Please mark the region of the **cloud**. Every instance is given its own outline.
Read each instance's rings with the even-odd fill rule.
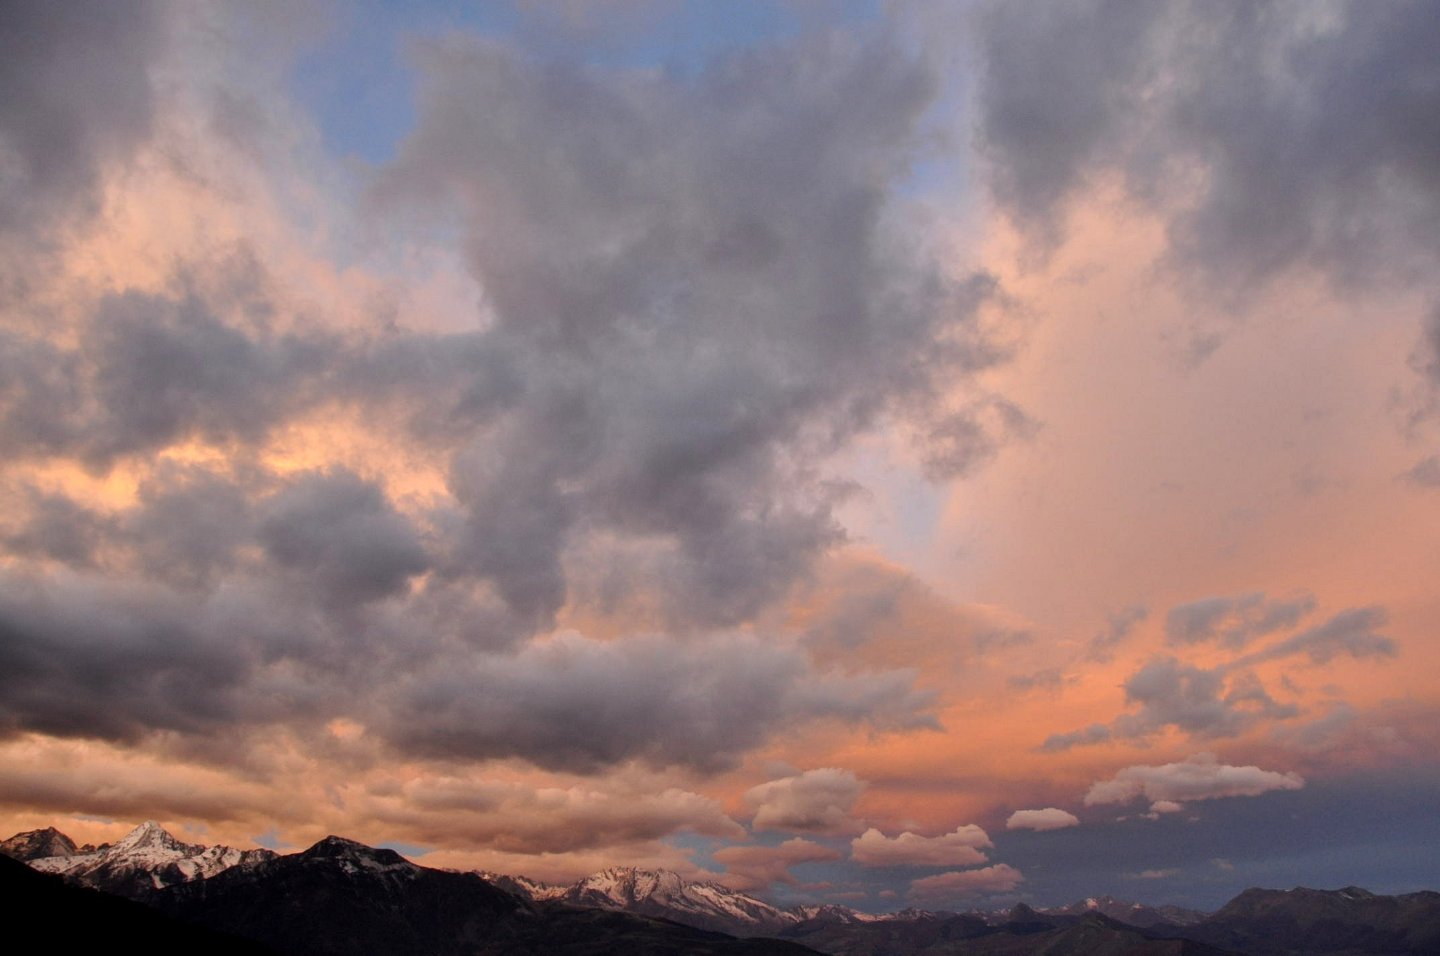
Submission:
[[[437,757],[479,759],[516,756],[546,768],[586,771],[636,759],[654,766],[682,765],[711,771],[732,766],[740,756],[783,728],[826,717],[890,729],[914,725],[929,703],[911,689],[912,675],[899,672],[857,678],[811,674],[805,657],[792,649],[740,636],[691,644],[653,637],[606,642],[563,633],[547,641],[527,644],[513,654],[475,656],[463,664],[451,661],[400,680],[383,731],[401,750]],[[823,770],[763,785],[750,791],[758,825],[803,830],[825,829],[842,817],[862,785],[848,771]]]
[[[333,603],[356,604],[400,593],[412,577],[426,570],[431,563],[414,527],[391,506],[380,486],[343,469],[306,474],[265,503],[257,535],[270,558],[279,566],[299,574]]]
[[[1440,488],[1440,456],[1429,456],[1419,462],[1406,473],[1406,477],[1418,486],[1425,488]]]
[[[1261,719],[1280,719],[1297,715],[1296,706],[1279,704],[1268,695],[1256,679],[1245,677],[1237,678],[1227,686],[1224,670],[1199,668],[1171,658],[1161,658],[1147,663],[1124,683],[1127,702],[1140,705],[1138,713],[1123,715],[1114,722],[1114,729],[1119,736],[1132,738],[1145,736],[1168,726],[1202,737],[1234,736]]]
[[[1127,703],[1139,706],[1135,712],[1120,715],[1108,725],[1098,723],[1077,731],[1049,736],[1040,749],[1053,752],[1120,739],[1143,739],[1171,726],[1198,738],[1218,738],[1238,735],[1261,721],[1286,719],[1298,715],[1298,706],[1276,702],[1253,675],[1243,674],[1229,678],[1227,668],[1200,668],[1172,658],[1161,658],[1148,662],[1126,680],[1124,686]]]
[[[859,824],[848,815],[865,785],[852,771],[836,768],[820,768],[761,784],[746,791],[745,800],[755,810],[751,825],[757,830],[783,830],[836,835],[854,833]]]
[[[981,848],[994,846],[984,830],[974,825],[966,825],[940,836],[928,838],[906,830],[893,838],[886,838],[879,829],[871,828],[851,842],[851,859],[867,866],[963,866],[984,862],[986,857]]]
[[[200,734],[218,729],[249,709],[236,697],[253,665],[256,651],[255,626],[268,617],[239,593],[197,605],[167,590],[133,582],[115,583],[87,575],[59,573],[37,580],[12,572],[0,575],[0,730],[11,733],[26,729],[65,736],[134,739],[156,729]],[[245,626],[230,614],[244,609],[255,613]]]
[[[711,856],[727,868],[719,879],[727,886],[742,891],[765,891],[777,883],[792,885],[798,881],[789,868],[799,864],[830,861],[840,859],[841,853],[819,843],[796,837],[773,847],[763,846],[728,846],[715,851]]]
[[[603,785],[536,786],[517,782],[441,776],[398,781],[392,785],[372,785],[363,798],[367,815],[403,829],[410,838],[450,848],[479,847],[504,853],[555,854],[661,839],[681,829],[733,839],[744,835],[743,828],[728,817],[716,800],[674,786],[650,791],[623,778],[606,780]]]
[[[1007,893],[1015,889],[1024,879],[1023,873],[1008,864],[997,864],[974,870],[956,871],[913,880],[908,895],[918,900],[942,901],[950,899],[965,899],[983,895]]]
[[[1114,648],[1128,638],[1136,626],[1148,616],[1148,609],[1140,605],[1132,605],[1110,614],[1107,628],[1092,638],[1089,645],[1088,657],[1093,660],[1106,661],[1113,659]]]
[[[1301,656],[1320,666],[1342,655],[1357,659],[1394,657],[1398,648],[1392,639],[1376,632],[1388,620],[1384,608],[1375,606],[1343,610],[1322,623],[1214,667],[1202,668],[1168,656],[1151,660],[1130,676],[1123,684],[1127,703],[1139,708],[1105,723],[1047,737],[1040,749],[1052,752],[1117,740],[1141,740],[1172,727],[1200,739],[1236,736],[1263,722],[1293,719],[1301,713],[1298,705],[1275,700],[1249,666]],[[1257,594],[1236,598],[1209,599],[1177,607],[1167,619],[1167,633],[1170,643],[1189,643],[1215,639],[1236,648],[1274,629],[1291,625],[1314,604],[1308,596],[1288,602],[1267,601]]]
[[[1287,601],[1270,600],[1261,592],[1233,597],[1215,597],[1176,606],[1168,612],[1165,623],[1166,641],[1173,645],[1187,645],[1213,640],[1232,648],[1243,647],[1254,639],[1278,631],[1292,628],[1316,607],[1314,598],[1306,595]]]
[[[1106,172],[1115,172],[1134,198],[1164,212],[1175,259],[1232,289],[1248,289],[1297,264],[1317,266],[1344,284],[1363,284],[1413,268],[1419,256],[1432,263],[1440,243],[1429,224],[1440,214],[1434,163],[1440,130],[1412,118],[1435,115],[1440,97],[1433,82],[1433,55],[1440,29],[1427,2],[1388,3],[1379,14],[1366,3],[1340,3],[1321,18],[1302,7],[1177,2],[1150,4],[1140,11],[1112,0],[1043,6],[991,4],[981,34],[986,66],[980,97],[982,141],[991,158],[996,193],[1012,212],[1037,228],[1057,230],[1066,201]]]
[[[884,43],[806,44],[723,63],[689,83],[525,60],[494,44],[456,40],[419,45],[420,123],[373,191],[379,209],[438,210],[464,227],[469,265],[494,312],[494,325],[484,335],[521,389],[494,407],[494,429],[481,454],[455,456],[451,478],[465,522],[461,564],[494,584],[519,614],[547,622],[570,590],[564,558],[589,532],[603,531],[653,552],[653,584],[670,616],[687,626],[733,626],[784,595],[841,536],[828,490],[812,478],[818,459],[888,414],[927,430],[937,385],[999,360],[973,320],[994,286],[987,276],[952,278],[897,230],[887,197],[935,85],[926,65]]]
[[[1056,808],[1017,810],[1007,819],[1006,826],[1007,830],[1025,829],[1043,831],[1066,828],[1079,825],[1079,818],[1066,811]]]
[[[0,110],[0,156],[4,157],[6,187],[0,195],[0,277],[6,294],[21,264],[9,257],[26,251],[32,259],[54,238],[54,231],[98,210],[100,182],[107,168],[128,162],[139,145],[148,138],[154,118],[154,97],[148,68],[160,46],[163,28],[156,5],[145,1],[123,5],[95,2],[57,5],[21,0],[6,5],[0,17],[0,85],[8,91]]]
[[[221,314],[224,303],[210,302],[187,293],[151,294],[134,291],[103,296],[84,317],[77,346],[62,349],[43,339],[0,332],[0,365],[8,380],[0,392],[0,448],[20,460],[75,456],[89,468],[105,470],[122,457],[145,454],[193,440],[223,446],[260,443],[277,423],[320,401],[316,388],[336,357],[326,336],[314,333],[304,336],[265,334],[237,326]]]
[[[1325,664],[1341,654],[1355,659],[1395,657],[1397,650],[1394,640],[1374,632],[1388,621],[1388,615],[1382,607],[1373,606],[1346,610],[1338,613],[1324,623],[1232,662],[1231,667],[1240,667],[1304,654],[1313,664]]]
[[[1061,668],[1048,668],[1026,675],[1013,675],[1007,678],[1007,684],[1016,690],[1025,691],[1041,688],[1051,692],[1057,692],[1068,682],[1073,682],[1074,678],[1067,678]]]
[[[1166,868],[1164,869],[1147,869],[1135,874],[1135,878],[1142,879],[1166,879],[1178,875],[1181,871],[1177,868]]]
[[[1096,723],[1082,729],[1069,732],[1053,734],[1047,737],[1040,749],[1046,752],[1057,752],[1067,750],[1073,747],[1090,745],[1108,742],[1115,736],[1107,725]]]
[[[1295,772],[1266,771],[1254,766],[1234,766],[1221,764],[1213,754],[1200,753],[1182,762],[1163,765],[1137,765],[1120,770],[1112,779],[1094,783],[1084,797],[1085,805],[1125,803],[1140,796],[1155,802],[1167,801],[1173,803],[1238,796],[1256,796],[1272,791],[1302,789],[1306,782]]]
[[[1024,430],[1024,412],[996,395],[953,409],[949,393],[1005,357],[978,319],[998,290],[992,276],[954,270],[898,196],[938,85],[930,62],[883,37],[807,40],[729,59],[689,79],[617,68],[577,69],[463,37],[417,42],[419,120],[393,162],[366,181],[366,217],[460,232],[458,246],[425,251],[465,259],[479,302],[442,333],[412,315],[412,276],[336,266],[308,237],[364,231],[329,190],[322,158],[287,159],[313,132],[258,85],[238,88],[219,65],[193,97],[150,84],[149,71],[192,70],[198,31],[145,3],[78,14],[25,3],[4,13],[26,39],[0,71],[29,70],[0,111],[0,162],[25,188],[4,199],[0,227],[27,241],[81,214],[113,179],[116,213],[98,223],[84,262],[127,258],[115,275],[37,285],[0,326],[0,448],[14,508],[2,525],[0,728],[135,742],[292,722],[301,734],[343,716],[391,749],[435,762],[516,759],[554,771],[597,772],[624,763],[718,771],[785,730],[815,721],[891,732],[935,727],[934,698],[908,669],[835,667],[789,632],[742,636],[811,579],[817,562],[845,542],[830,464],[855,438],[885,427],[915,434],[921,456],[948,458],[965,421],[987,451]],[[168,207],[215,243],[130,236],[126,209]],[[232,135],[245,109],[260,114],[243,164],[214,153],[206,131]],[[563,618],[622,620],[633,607],[647,611],[598,638],[559,631]],[[228,51],[236,25],[220,15],[201,32]],[[48,143],[67,147],[45,164],[30,161]]]

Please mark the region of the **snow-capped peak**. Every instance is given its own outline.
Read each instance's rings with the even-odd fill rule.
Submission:
[[[141,896],[150,891],[174,884],[208,877],[235,866],[251,866],[275,856],[268,850],[241,850],[223,846],[208,847],[183,843],[153,820],[140,824],[113,844],[29,860],[31,867],[43,872],[58,873],[86,885],[130,896]],[[74,847],[73,842],[57,832],[62,842],[54,845]]]
[[[122,852],[147,848],[159,848],[167,850],[191,849],[178,840],[155,821],[149,820],[136,827],[113,845],[112,851]]]
[[[302,857],[311,860],[323,860],[329,863],[338,864],[339,868],[349,873],[375,873],[386,872],[412,874],[419,873],[419,868],[396,852],[389,849],[372,847],[356,841],[332,835],[318,842],[302,853]]]

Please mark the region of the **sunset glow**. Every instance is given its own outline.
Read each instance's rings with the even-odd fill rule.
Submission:
[[[149,818],[194,841],[299,849],[330,833],[399,848],[420,863],[566,882],[615,864],[667,868],[786,903],[843,901],[861,910],[1063,903],[1092,894],[1213,908],[1247,886],[1360,886],[1390,894],[1440,884],[1440,13],[1433,2],[922,3],[647,0],[268,4],[140,1],[8,5],[0,21],[0,836],[53,824],[79,841],[112,840]]]

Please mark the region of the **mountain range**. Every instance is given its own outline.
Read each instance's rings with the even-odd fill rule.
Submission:
[[[941,954],[1122,953],[1136,956],[1241,953],[1257,956],[1411,956],[1440,953],[1440,895],[1431,891],[1384,897],[1352,886],[1341,890],[1247,890],[1214,914],[1096,897],[1044,911],[1020,904],[1002,913],[907,911],[877,916],[834,905],[781,908],[713,882],[691,882],[672,872],[617,867],[564,886],[492,873],[463,873],[422,867],[393,852],[332,836],[294,855],[186,843],[149,821],[112,844],[80,847],[53,827],[18,834],[0,843],[0,852],[30,866],[3,868],[6,898],[29,893],[76,914],[118,895],[143,904],[150,919],[171,919],[176,933],[217,933],[231,945],[258,944],[274,952],[298,954],[497,954],[508,953],[781,954],[826,953],[832,956],[937,956]],[[73,886],[103,892],[67,897]]]

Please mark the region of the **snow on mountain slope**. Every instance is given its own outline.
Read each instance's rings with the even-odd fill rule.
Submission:
[[[699,928],[749,936],[769,934],[801,920],[800,914],[779,909],[767,903],[712,882],[690,882],[672,871],[618,867],[602,871],[572,885],[556,898],[577,905],[619,910],[669,919]]]
[[[485,872],[477,874],[498,887],[536,902],[553,901],[584,907],[623,911],[666,919],[693,927],[749,937],[774,934],[801,923],[816,921],[850,924],[881,919],[832,904],[781,908],[711,881],[690,881],[671,871],[617,866],[592,875],[567,886],[547,884],[524,877]]]
[[[570,887],[562,885],[549,884],[522,876],[513,876],[487,871],[476,871],[477,875],[493,885],[523,898],[535,901],[544,901],[558,898],[564,895]]]
[[[1193,925],[1206,917],[1204,913],[1175,906],[1153,906],[1121,900],[1108,896],[1092,897],[1065,906],[1044,909],[1039,912],[1052,915],[1083,915],[1088,912],[1097,912],[1119,922],[1143,928],[1165,923],[1176,925]]]
[[[236,866],[252,866],[276,856],[269,849],[241,850],[225,846],[207,846],[183,843],[154,821],[147,821],[128,833],[119,841],[86,851],[32,858],[27,861],[37,871],[60,874],[75,882],[129,897],[142,897],[155,890],[172,884],[206,878]],[[65,841],[54,845],[75,847],[64,834],[58,834]]]

